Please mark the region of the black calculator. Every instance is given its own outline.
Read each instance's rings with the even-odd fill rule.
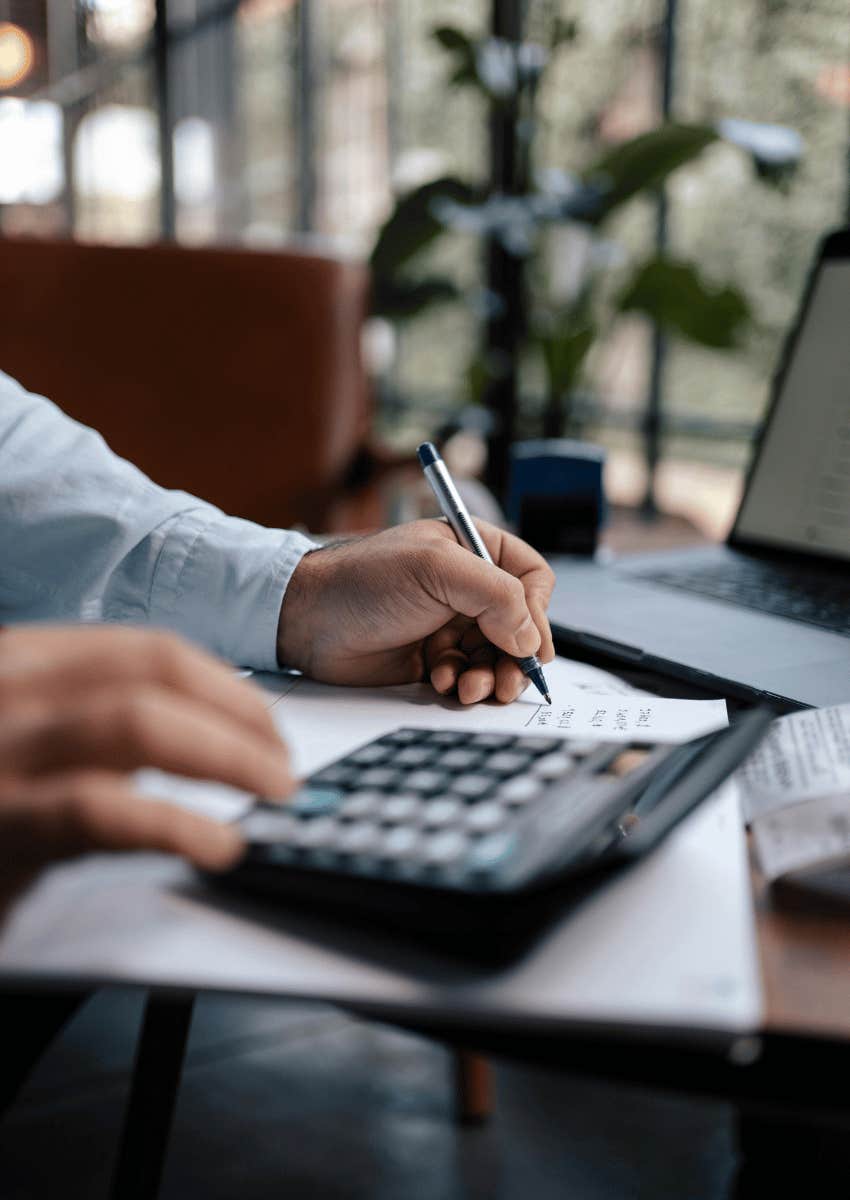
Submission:
[[[285,807],[257,803],[240,821],[249,846],[241,863],[219,879],[318,911],[333,912],[344,924],[365,920],[476,959],[509,959],[597,877],[646,854],[733,770],[760,740],[773,714],[755,709],[729,728],[677,747],[638,743],[599,743],[533,735],[402,728],[369,742],[311,776]]]

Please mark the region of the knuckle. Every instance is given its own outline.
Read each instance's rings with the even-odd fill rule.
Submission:
[[[157,630],[148,633],[143,654],[152,668],[154,674],[167,682],[171,682],[182,673],[184,663],[183,646],[176,635],[167,631]]]
[[[525,591],[521,581],[511,575],[506,575],[504,585],[506,601],[512,606],[520,606],[525,607]]]
[[[432,585],[440,583],[442,579],[446,543],[440,539],[426,542],[416,548],[411,555],[411,565],[415,574]]]

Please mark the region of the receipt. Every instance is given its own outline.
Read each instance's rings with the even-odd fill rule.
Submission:
[[[789,871],[850,860],[850,795],[838,796],[823,796],[774,811],[760,814],[753,821],[752,830],[755,847],[760,865],[767,879],[773,880]]]
[[[737,772],[736,779],[741,791],[743,816],[748,822],[760,813],[772,811],[808,798],[850,792],[850,703],[838,706],[803,711],[777,719],[756,751]]]

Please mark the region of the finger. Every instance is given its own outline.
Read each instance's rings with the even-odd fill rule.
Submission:
[[[437,602],[476,621],[487,638],[506,653],[523,656],[535,653],[540,644],[541,638],[527,605],[523,584],[518,579],[491,563],[487,563],[454,542],[446,542],[435,546],[430,561],[423,560],[423,583]]]
[[[0,829],[4,847],[15,847],[15,863],[37,865],[94,851],[158,851],[179,855],[207,870],[223,870],[236,863],[245,846],[238,827],[224,824],[169,803],[147,799],[137,794],[122,776],[111,773],[88,771],[56,775],[25,785],[13,801],[0,805]]]
[[[459,617],[453,619],[425,640],[424,646],[425,674],[437,692],[444,695],[452,692],[456,687],[458,675],[468,663],[467,654],[460,648],[465,629],[476,628],[467,618]]]
[[[468,664],[468,659],[460,650],[448,648],[439,655],[430,671],[429,678],[432,685],[437,692],[442,695],[451,694],[457,686],[458,679]]]
[[[472,654],[476,653],[483,647],[491,645],[476,623],[470,622],[462,636],[460,644],[464,652],[468,654]]]
[[[546,612],[546,604],[537,595],[530,595],[528,599],[529,610],[540,634],[541,638],[540,646],[537,652],[538,659],[545,664],[554,659],[555,653],[552,633]]]
[[[29,627],[6,631],[0,660],[0,685],[14,688],[16,701],[47,701],[56,705],[97,688],[132,683],[162,685],[243,725],[274,746],[280,740],[259,688],[234,674],[230,667],[171,633],[126,627],[103,626]]]
[[[546,613],[555,583],[555,576],[545,559],[523,540],[487,522],[478,520],[476,524],[495,563],[505,571],[519,579],[523,586],[530,612],[540,634],[540,647],[537,653],[542,661],[551,661],[554,655],[551,630]],[[449,528],[443,523],[438,523],[445,537],[450,538],[454,536]]]
[[[227,717],[160,687],[148,686],[132,689],[102,689],[66,713],[30,719],[28,727],[15,729],[10,751],[14,756],[13,770],[23,773],[45,774],[67,769],[96,767],[126,771],[148,766],[190,777],[215,780],[265,796],[278,797],[287,794],[293,786],[286,749],[279,741],[276,747]]]
[[[550,625],[546,613],[554,587],[555,576],[545,559],[535,550],[520,538],[486,522],[478,521],[477,525],[494,560],[500,567],[519,578],[523,585],[529,609],[541,636],[541,642],[537,654],[541,661],[548,662],[554,657],[554,648]]]
[[[459,674],[457,687],[458,697],[463,704],[470,704],[480,702],[486,699],[492,694],[495,687],[495,669],[496,653],[491,645],[484,643],[469,655],[469,667]]]
[[[513,659],[501,656],[496,664],[495,671],[495,697],[502,703],[510,703],[517,699],[527,688],[529,681]]]

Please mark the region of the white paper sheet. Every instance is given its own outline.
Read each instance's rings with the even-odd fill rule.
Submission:
[[[558,737],[600,740],[680,742],[724,726],[728,721],[725,702],[663,699],[633,689],[613,675],[592,666],[558,658],[544,668],[554,702],[550,709],[531,686],[513,705],[487,703],[464,707],[456,699],[439,697],[426,683],[389,688],[332,687],[291,675],[256,676],[269,695],[272,715],[290,749],[295,775],[308,775],[366,742],[402,726],[483,731],[550,733]],[[252,800],[245,794],[221,785],[174,779],[153,770],[139,773],[139,786],[146,795],[170,799],[224,820],[236,817]]]
[[[767,879],[772,880],[787,872],[805,867],[845,860],[850,864],[850,795],[837,796],[822,796],[770,812],[763,812],[754,819],[752,828],[756,850],[761,867]]]
[[[750,821],[760,813],[770,812],[812,797],[829,795],[846,791],[850,795],[850,705],[844,705],[805,711],[778,718],[757,750],[740,769],[737,775],[745,820]]]
[[[545,731],[557,736],[599,740],[656,740],[666,742],[683,741],[727,724],[726,702],[659,699],[639,693],[603,693],[606,673],[559,658],[544,668],[554,702],[550,709],[531,687],[510,706],[493,703],[463,706],[456,699],[439,697],[424,683],[384,689],[335,688],[301,679],[293,683],[271,711],[292,750],[298,773],[306,773],[376,736],[402,726],[516,733]]]

